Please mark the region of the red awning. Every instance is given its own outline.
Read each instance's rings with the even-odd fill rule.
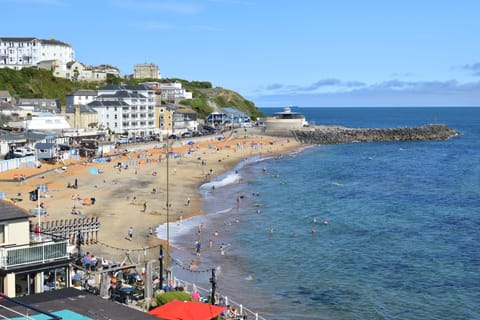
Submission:
[[[226,307],[222,307],[200,302],[185,302],[177,300],[173,300],[173,301],[149,311],[148,314],[167,320],[209,320],[219,315],[227,309]]]

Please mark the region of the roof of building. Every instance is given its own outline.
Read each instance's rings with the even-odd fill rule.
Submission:
[[[160,319],[159,318],[138,310],[85,292],[74,288],[63,289],[50,291],[41,294],[37,294],[16,298],[14,299],[20,302],[37,308],[43,311],[51,313],[70,314],[75,314],[86,317],[83,319],[104,320],[129,319],[144,320]],[[17,305],[10,301],[5,300],[1,300],[0,304],[23,314],[27,312],[32,317],[35,312],[32,310],[27,310],[24,305]],[[14,318],[19,316],[2,308],[2,316],[4,311],[7,318]],[[67,319],[67,317],[62,318]]]
[[[129,104],[121,100],[95,100],[86,105],[91,108],[111,107],[118,107],[129,106]]]
[[[3,110],[19,111],[22,110],[22,109],[16,106],[11,105],[7,103],[4,103],[0,104],[0,109]]]
[[[0,97],[11,97],[10,93],[8,92],[10,91],[4,90],[0,90]]]
[[[93,113],[97,113],[97,111],[90,106],[88,105],[79,105],[81,114]],[[75,113],[76,109],[76,106],[71,105],[67,105],[66,108],[66,113]]]
[[[154,91],[149,86],[141,84],[137,85],[119,85],[109,84],[105,86],[98,89],[100,91],[118,91],[122,90],[137,91]]]
[[[96,90],[86,89],[81,89],[77,90],[68,94],[67,96],[97,96],[97,92]]]
[[[80,66],[84,66],[81,62],[77,61],[71,61],[67,62],[66,66],[68,67],[66,68],[70,68],[75,64],[77,64],[75,63],[82,65]]]
[[[44,44],[59,45],[61,45],[71,47],[70,45],[66,43],[52,38],[53,39],[41,39],[34,37],[2,37],[1,36],[0,41],[9,42],[27,42],[36,40],[39,41]]]
[[[34,147],[36,148],[34,149],[54,149],[55,147],[55,143],[36,143]]]
[[[23,209],[20,208],[16,206],[12,203],[2,200],[0,200],[0,221],[4,221],[22,219],[28,219],[29,217],[28,213]]]
[[[222,108],[220,111],[229,115],[242,116],[246,116],[246,114],[237,109],[229,107],[224,107],[226,108]]]

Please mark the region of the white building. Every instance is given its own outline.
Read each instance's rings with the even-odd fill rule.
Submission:
[[[145,82],[144,84],[150,87],[160,91],[161,100],[165,101],[168,103],[177,103],[182,100],[187,99],[192,99],[192,92],[188,92],[186,89],[182,88],[182,83],[178,82],[167,83],[153,82]]]
[[[31,37],[20,38],[6,37],[0,37],[0,68],[4,68],[7,67],[12,69],[19,70],[25,67],[37,67],[37,65],[43,61],[57,61],[54,65],[60,68],[65,68],[67,63],[75,60],[74,50],[69,44],[53,39],[48,40]]]
[[[86,105],[95,100],[97,96],[97,91],[93,90],[83,89],[81,89],[66,95],[66,103],[67,107],[72,107],[78,105]]]
[[[130,86],[108,85],[98,90],[98,95],[95,100],[87,105],[97,111],[98,115],[98,126],[104,128],[108,128],[118,134],[128,133],[129,136],[147,136],[155,134],[158,130],[155,125],[155,91],[145,85]]]
[[[28,131],[36,130],[34,131],[60,131],[72,128],[67,121],[64,116],[56,115],[48,113],[41,113],[26,120],[26,124],[25,129]]]

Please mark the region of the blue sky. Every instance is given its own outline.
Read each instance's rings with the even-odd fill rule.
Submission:
[[[441,1],[419,0],[300,0],[296,1],[244,0],[96,0],[1,0],[2,16],[0,23],[1,37],[23,37],[54,38],[68,43],[74,48],[77,60],[86,64],[109,64],[119,67],[123,75],[133,73],[133,66],[138,63],[156,63],[159,67],[162,77],[201,81],[210,81],[213,85],[236,91],[260,107],[282,107],[286,105],[297,105],[301,107],[330,106],[480,106],[480,43],[478,33],[480,29],[480,0]]]

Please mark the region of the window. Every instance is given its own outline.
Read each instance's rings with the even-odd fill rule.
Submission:
[[[4,244],[6,241],[5,230],[5,228],[6,230],[5,225],[1,225],[0,223],[0,244]]]

